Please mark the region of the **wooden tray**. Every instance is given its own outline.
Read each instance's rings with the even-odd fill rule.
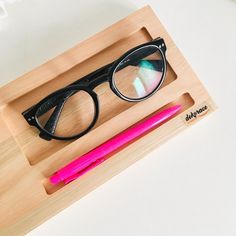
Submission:
[[[180,131],[184,129],[215,109],[215,105],[202,85],[174,43],[149,6],[141,9],[101,32],[79,44],[75,47],[5,86],[0,89],[0,194],[0,235],[20,235],[29,231],[85,195],[143,157],[161,143]],[[49,142],[39,139],[37,131],[28,125],[22,117],[21,112],[55,90],[65,86],[94,70],[116,59],[130,48],[160,36],[164,38],[167,45],[168,72],[166,80],[159,92],[146,101],[138,103],[131,103],[123,101],[113,94],[105,83],[96,89],[101,103],[101,112],[98,123],[94,129],[86,135],[79,139],[71,142],[53,141]],[[93,148],[125,129],[158,110],[175,103],[183,104],[183,110],[174,118],[115,154],[105,162],[75,181],[65,186],[54,187],[48,183],[48,177],[60,167]]]

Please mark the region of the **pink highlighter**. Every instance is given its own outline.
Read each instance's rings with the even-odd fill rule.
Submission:
[[[162,111],[139,123],[125,130],[87,153],[78,158],[64,167],[58,170],[55,174],[50,177],[50,182],[55,185],[63,181],[66,184],[78,178],[90,170],[94,168],[106,160],[105,156],[111,153],[133,140],[139,137],[162,123],[172,117],[181,110],[181,105],[176,105]]]

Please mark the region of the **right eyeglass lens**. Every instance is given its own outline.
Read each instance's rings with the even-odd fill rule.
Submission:
[[[163,79],[164,73],[164,59],[158,47],[154,45],[145,46],[133,52],[123,59],[118,65],[113,75],[113,79],[115,86],[121,94],[127,98],[132,99],[142,99],[150,94],[158,88]]]
[[[36,117],[37,121],[41,128],[54,135],[58,137],[72,137],[81,133],[87,129],[93,121],[95,114],[95,108],[93,99],[90,94],[82,90],[79,91],[71,90],[62,95],[57,95],[53,97],[48,101],[41,105],[36,113]]]

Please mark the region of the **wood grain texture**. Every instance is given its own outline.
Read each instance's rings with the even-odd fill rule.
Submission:
[[[135,12],[129,16],[72,48],[66,52],[5,86],[0,89],[0,186],[0,235],[22,235],[29,231],[82,197],[134,163],[162,143],[188,126],[183,120],[185,115],[202,105],[208,104],[209,108],[208,114],[215,110],[216,106],[162,25],[149,6]],[[37,102],[48,94],[71,83],[92,71],[116,59],[130,48],[157,37],[163,37],[167,46],[167,53],[168,67],[166,80],[161,89],[149,99],[139,103],[128,103],[116,97],[107,84],[103,84],[96,89],[101,105],[101,112],[98,122],[93,130],[81,138],[70,142],[53,141],[47,142],[38,138],[38,131],[29,126],[22,117],[21,112]],[[78,156],[97,146],[118,133],[155,112],[169,105],[178,104],[184,105],[181,113],[163,125],[144,136],[118,152],[102,164],[79,179],[65,186],[61,185],[55,188],[48,181],[48,177],[60,167],[66,164]],[[197,118],[202,120],[204,116]]]

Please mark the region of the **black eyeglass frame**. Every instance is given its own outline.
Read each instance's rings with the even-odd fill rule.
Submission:
[[[70,140],[79,138],[89,132],[94,126],[98,119],[99,115],[99,103],[98,99],[97,94],[93,91],[96,87],[105,82],[109,82],[110,88],[117,96],[126,101],[131,102],[137,102],[142,101],[147,99],[157,92],[161,86],[164,80],[166,75],[167,65],[165,53],[166,51],[166,46],[164,40],[161,38],[157,38],[150,42],[145,43],[135,47],[131,49],[124,54],[118,59],[111,63],[106,65],[87,75],[67,86],[54,92],[47,96],[35,105],[31,107],[22,113],[28,124],[37,128],[40,132],[40,137],[48,141],[52,139],[61,140]],[[117,68],[126,57],[138,50],[145,47],[149,47],[150,46],[155,46],[160,53],[162,58],[163,64],[163,71],[161,79],[159,83],[155,89],[149,94],[141,98],[134,98],[132,99],[125,96],[117,89],[114,79],[114,74]],[[77,91],[82,91],[80,90],[87,92],[91,97],[93,99],[95,111],[94,117],[91,123],[85,130],[78,134],[68,137],[64,137],[55,135],[51,133],[41,126],[38,120],[37,115],[38,109],[48,102],[49,110],[53,107],[57,106],[59,102],[55,104],[52,103],[51,100],[56,97],[62,95],[62,98],[59,99],[61,103],[65,102],[71,96],[67,97],[63,96],[68,92]]]

